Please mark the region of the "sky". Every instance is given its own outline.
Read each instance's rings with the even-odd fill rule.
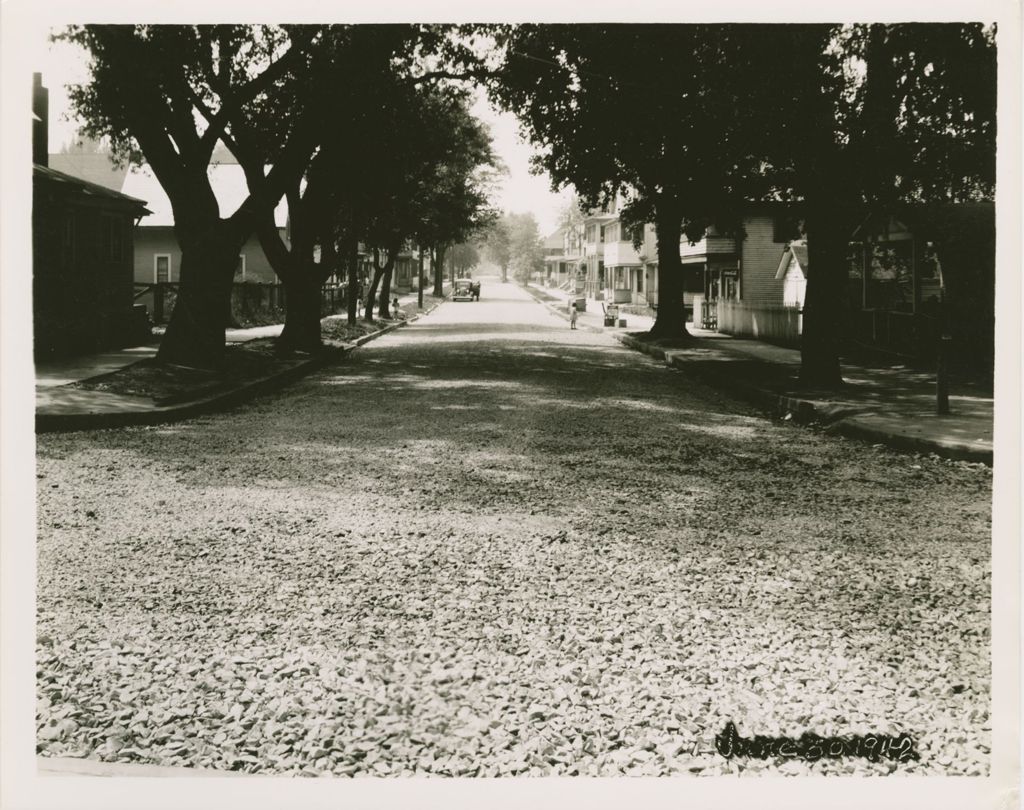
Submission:
[[[490,127],[496,153],[509,170],[498,184],[494,204],[501,210],[519,213],[532,212],[537,220],[540,233],[543,237],[556,230],[559,212],[570,197],[570,191],[551,192],[549,175],[534,175],[530,173],[529,162],[532,149],[518,134],[518,126],[514,115],[495,110],[481,93],[473,108],[473,113]],[[49,88],[50,110],[49,133],[49,151],[54,154],[75,137],[75,123],[66,119],[69,108],[66,84],[85,81],[88,77],[87,62],[79,49],[65,43],[48,44],[42,31],[39,36],[36,64],[43,77],[43,84]]]

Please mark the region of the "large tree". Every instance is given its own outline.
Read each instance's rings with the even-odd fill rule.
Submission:
[[[364,28],[375,28],[391,46],[359,52],[372,61],[425,67],[411,82],[473,75],[478,60],[472,49],[447,26],[318,26],[218,25],[214,26],[88,25],[69,28],[62,36],[83,46],[91,57],[91,80],[72,90],[72,100],[90,135],[107,136],[121,157],[148,163],[170,198],[182,257],[180,287],[176,307],[159,352],[160,360],[188,365],[213,366],[222,358],[231,287],[239,248],[287,192],[293,196],[325,134],[345,129],[345,104],[352,86],[352,69],[362,65],[351,47]],[[225,142],[246,169],[250,195],[234,212],[221,212],[206,171],[217,142]],[[356,276],[356,244],[351,227],[342,252],[351,279]],[[350,301],[350,317],[354,317],[356,301]]]
[[[294,177],[286,192],[290,215],[290,241],[284,242],[269,213],[261,218],[258,231],[263,249],[286,289],[286,322],[279,341],[280,348],[315,351],[321,343],[320,318],[322,284],[334,274],[345,275],[349,321],[357,318],[358,245],[369,234],[381,238],[372,218],[384,200],[395,203],[396,153],[402,154],[404,125],[401,115],[421,78],[413,73],[414,63],[406,57],[420,40],[423,31],[417,26],[332,26],[325,32],[338,76],[343,77],[334,99],[344,113],[342,122],[324,115],[318,135],[319,149],[303,175]],[[230,147],[245,161],[250,185],[261,183],[265,165],[272,164],[284,138],[268,121],[261,141],[230,140]],[[306,81],[304,76],[295,76],[297,82]]]
[[[587,206],[606,204],[620,191],[628,195],[623,217],[627,224],[653,220],[657,228],[659,304],[653,335],[679,336],[685,333],[679,253],[680,235],[699,240],[710,223],[736,228],[745,205],[758,200],[789,200],[803,203],[812,264],[805,308],[802,377],[809,384],[839,383],[838,342],[847,240],[865,206],[891,199],[972,199],[985,194],[993,164],[995,58],[991,32],[978,25],[913,25],[845,28],[820,25],[713,25],[661,26],[515,26],[498,36],[506,51],[506,69],[491,93],[518,116],[540,152],[538,160],[558,184],[572,183]]]
[[[741,199],[767,194],[757,141],[762,134],[766,115],[779,116],[772,65],[787,46],[786,26],[718,25],[518,25],[497,37],[507,53],[505,72],[491,85],[494,98],[518,115],[529,137],[540,150],[537,163],[550,173],[556,185],[572,184],[586,207],[606,206],[618,195],[625,194],[624,219],[630,223],[653,221],[657,230],[659,303],[652,334],[661,337],[686,336],[680,242],[684,234],[692,240],[701,238],[709,222],[734,221]]]
[[[374,265],[363,315],[372,320],[376,293],[381,292],[381,315],[389,315],[390,281],[399,252],[412,237],[421,243],[458,237],[478,219],[486,199],[475,178],[478,167],[493,162],[488,133],[469,113],[466,92],[452,82],[472,73],[471,60],[443,29],[410,25],[363,25],[330,30],[335,44],[335,68],[346,78],[337,95],[345,114],[342,127],[326,118],[318,152],[302,180],[287,191],[291,209],[292,238],[290,248],[283,243],[269,216],[264,216],[259,233],[276,270],[288,288],[289,307],[282,342],[287,346],[312,350],[319,344],[319,288],[339,268],[347,277],[349,322],[357,319],[358,245],[362,242]],[[268,162],[281,137],[270,137],[263,162]],[[321,261],[313,261],[319,244]]]
[[[916,235],[935,242],[939,256],[954,272],[952,278],[965,275],[964,246],[970,245],[977,261],[991,263],[991,224],[985,216],[955,216],[934,204],[968,203],[992,199],[995,179],[996,61],[994,31],[978,23],[862,25],[828,29],[823,38],[820,27],[809,29],[809,53],[818,52],[818,70],[808,73],[793,71],[790,86],[806,112],[803,129],[791,141],[794,192],[806,201],[806,228],[812,268],[804,310],[801,379],[807,385],[835,385],[841,382],[839,330],[844,320],[843,303],[847,268],[847,243],[855,225],[871,213],[879,224],[898,210],[915,225]]]
[[[84,47],[90,56],[90,81],[71,89],[72,102],[89,135],[108,138],[115,152],[124,159],[148,163],[170,199],[175,221],[175,234],[182,252],[180,284],[176,306],[157,357],[163,361],[194,366],[215,366],[222,356],[232,281],[239,251],[261,217],[271,212],[287,188],[303,173],[316,146],[317,125],[329,103],[333,82],[313,79],[331,73],[331,60],[322,58],[322,30],[305,26],[173,25],[88,25],[69,28],[61,36]],[[303,112],[287,116],[285,139],[270,170],[250,186],[248,198],[234,211],[221,211],[209,180],[208,167],[214,147],[224,139],[255,137],[252,128],[298,108]],[[297,72],[308,77],[301,85],[286,80]],[[298,90],[304,96],[300,105],[291,94]]]
[[[489,202],[494,182],[501,166],[493,150],[489,130],[469,112],[469,94],[450,95],[438,109],[428,111],[430,132],[439,139],[432,159],[423,163],[428,170],[417,192],[417,222],[414,235],[419,244],[429,247],[433,272],[433,295],[443,295],[443,269],[448,248],[484,231],[498,216]]]

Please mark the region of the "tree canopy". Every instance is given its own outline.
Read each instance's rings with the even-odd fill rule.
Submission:
[[[804,203],[816,277],[809,282],[805,322],[805,365],[816,380],[839,379],[835,340],[839,283],[832,283],[843,271],[846,239],[864,205],[900,200],[966,200],[990,195],[994,179],[995,59],[993,31],[983,25],[958,23],[851,26],[715,24],[657,25],[520,25],[502,30],[497,39],[505,54],[504,71],[490,89],[496,101],[515,113],[538,151],[536,163],[550,173],[556,186],[572,184],[587,208],[608,204],[617,193],[625,193],[624,222],[654,222],[658,232],[658,316],[653,335],[684,334],[678,232],[695,242],[712,222],[731,229],[748,203],[772,200]]]
[[[332,133],[356,128],[346,118],[349,102],[365,88],[357,77],[389,71],[409,86],[472,74],[477,58],[465,36],[456,37],[451,26],[169,25],[89,25],[70,27],[59,36],[83,46],[90,55],[91,80],[72,90],[71,99],[90,136],[107,138],[121,159],[148,163],[170,199],[182,256],[177,304],[160,349],[160,359],[187,365],[215,365],[223,353],[227,305],[239,248],[285,193],[295,194],[319,148]],[[246,169],[250,195],[234,212],[221,212],[206,172],[218,141],[226,145]]]

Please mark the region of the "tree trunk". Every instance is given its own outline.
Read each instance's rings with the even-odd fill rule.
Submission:
[[[173,312],[157,355],[158,362],[208,369],[218,368],[223,358],[225,347],[225,328],[227,324],[233,280],[243,239],[238,230],[221,221],[216,226],[197,236],[180,234],[184,228],[176,229],[182,252],[178,293]]]
[[[847,272],[847,252],[849,236],[854,226],[845,208],[823,199],[808,196],[806,225],[809,263],[810,267],[803,310],[800,381],[803,386],[833,388],[843,385],[839,359],[839,338],[844,320],[843,302]]]
[[[686,338],[691,336],[686,327],[686,313],[684,297],[684,277],[680,254],[680,244],[682,225],[682,217],[670,202],[659,199],[655,216],[658,264],[657,274],[658,282],[658,302],[655,322],[650,331],[650,336],[658,338]]]
[[[391,283],[394,265],[393,252],[389,254],[389,259],[382,277],[379,307],[379,314],[381,318],[391,318],[390,305]]]
[[[444,282],[443,271],[443,267],[437,259],[437,251],[436,247],[431,247],[431,264],[434,278],[433,295],[437,297],[443,296],[443,286]]]
[[[373,322],[373,311],[379,286],[384,274],[385,268],[379,264],[379,249],[373,248],[373,257],[374,273],[370,288],[366,297],[364,319]]]
[[[836,135],[836,112],[831,89],[821,84],[829,74],[824,70],[820,76],[809,77],[810,85],[805,103],[807,138],[800,167],[805,193],[805,227],[810,268],[808,274],[802,322],[800,384],[809,387],[837,388],[843,384],[839,360],[839,337],[844,328],[844,296],[848,274],[847,259],[849,238],[856,225],[854,219],[861,196],[858,190],[865,179],[851,160],[857,152],[839,148]]]
[[[346,242],[344,262],[347,267],[347,306],[348,324],[353,327],[358,319],[359,287],[359,271],[358,242],[353,238]]]
[[[289,274],[283,279],[286,295],[286,310],[284,327],[276,342],[275,348],[279,351],[299,351],[315,353],[322,348],[321,331],[321,284],[315,267],[311,266]]]
[[[952,338],[951,361],[961,370],[970,369],[971,376],[992,379],[994,354],[995,256],[995,231],[994,208],[983,204],[932,206],[917,215],[922,221],[920,227],[914,228],[913,215],[904,217],[915,232],[923,236],[931,232],[941,269],[946,303],[945,322],[940,324]],[[949,316],[950,302],[955,305],[956,317]]]
[[[442,282],[439,292],[435,292],[438,296],[443,295],[443,285],[445,256],[447,249],[444,244],[436,245],[436,257],[440,275]],[[454,271],[452,271],[451,283],[454,284]],[[438,288],[435,282],[435,290]]]
[[[424,283],[424,265],[423,248],[421,244],[418,247],[418,309],[422,309],[424,293],[423,289]]]

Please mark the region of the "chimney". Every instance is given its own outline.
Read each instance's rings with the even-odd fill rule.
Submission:
[[[38,72],[33,74],[33,87],[32,100],[33,122],[32,142],[33,148],[33,163],[48,167],[48,89],[42,85],[42,75]]]

